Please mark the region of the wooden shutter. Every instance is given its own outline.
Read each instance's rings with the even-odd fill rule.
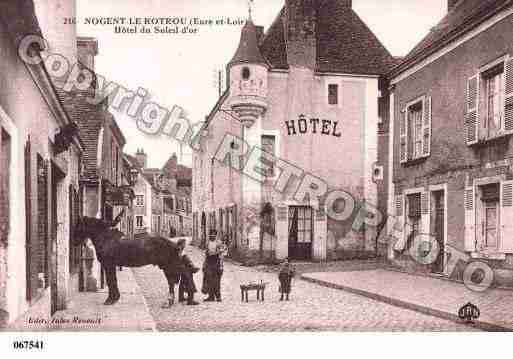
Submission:
[[[476,248],[476,244],[475,242],[476,238],[475,223],[475,211],[476,207],[475,200],[475,190],[473,186],[471,187],[466,187],[464,193],[464,199],[465,221],[465,227],[464,236],[465,234],[464,243],[465,251],[469,251],[473,252]]]
[[[426,191],[421,193],[421,224],[422,222],[421,234],[425,234],[428,235],[431,233],[430,228],[430,201],[429,191]]]
[[[500,198],[500,221],[501,225],[500,238],[500,247],[501,253],[513,253],[513,181],[501,181]]]
[[[401,111],[400,116],[400,163],[404,163],[407,162],[408,158],[408,139],[407,133],[408,135],[407,126],[407,119],[406,115],[407,113],[405,109]]]
[[[465,120],[466,140],[468,145],[477,143],[478,139],[479,117],[479,74],[468,79],[467,86],[467,111]]]
[[[37,169],[36,173],[37,177],[37,211],[38,221],[37,236],[34,236],[32,241],[33,249],[33,262],[35,266],[33,275],[37,285],[38,279],[38,273],[44,273],[44,284],[45,288],[49,286],[50,273],[49,268],[49,253],[50,249],[49,244],[49,239],[50,231],[54,231],[56,229],[49,226],[49,216],[50,212],[49,203],[49,166],[50,165],[48,160],[44,160],[39,156],[37,156]],[[52,232],[52,236],[54,239],[56,234]],[[51,201],[55,201],[53,197]],[[56,206],[55,202],[52,204]]]
[[[400,238],[397,238],[397,241],[394,247],[395,250],[403,250],[405,245],[405,241],[406,237],[404,225],[405,212],[404,197],[403,195],[396,195],[395,199],[396,213],[396,221],[395,228],[400,229],[401,233]]]
[[[513,132],[513,57],[510,57],[506,60],[504,69],[505,77],[505,86],[504,84],[505,92],[505,97],[504,120],[504,125],[505,131],[509,132]]]
[[[37,293],[38,283],[38,272],[37,249],[38,239],[36,229],[39,224],[39,222],[33,218],[33,205],[37,208],[37,204],[33,202],[33,184],[37,182],[32,178],[37,175],[37,171],[33,172],[31,144],[30,138],[26,141],[24,157],[25,177],[25,193],[26,237],[25,243],[26,261],[25,265],[26,273],[26,298],[28,301],[32,300]]]
[[[432,101],[430,96],[426,96],[423,103],[424,116],[423,123],[423,135],[422,139],[423,147],[423,156],[430,156],[431,146],[431,131],[432,125],[431,127],[432,119]]]

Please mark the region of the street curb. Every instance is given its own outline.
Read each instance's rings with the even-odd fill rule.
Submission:
[[[443,319],[452,321],[456,323],[491,332],[513,332],[513,329],[501,326],[491,323],[483,321],[476,321],[472,324],[469,324],[462,322],[458,315],[440,310],[421,305],[390,297],[364,290],[325,281],[309,277],[306,275],[301,275],[301,279],[305,281],[326,287],[345,291],[398,307],[415,311],[428,315],[437,317]]]
[[[157,328],[156,323],[150,311],[149,306],[143,293],[141,288],[138,283],[133,272],[132,268],[130,268],[131,277],[135,284],[137,288],[137,292],[142,298],[145,309],[151,319],[151,324],[152,322],[150,329],[152,332],[158,332]]]

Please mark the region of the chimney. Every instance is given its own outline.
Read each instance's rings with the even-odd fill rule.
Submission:
[[[147,155],[144,151],[143,149],[138,149],[135,156],[139,165],[142,169],[145,169],[147,166]]]
[[[177,172],[177,168],[178,162],[176,153],[173,153],[173,154],[168,161],[163,169],[166,176],[170,178],[176,178]]]
[[[460,1],[458,0],[448,0],[448,12],[449,12],[454,9],[455,5]]]
[[[94,71],[95,69],[95,56],[98,55],[98,43],[97,39],[90,37],[78,37],[77,39],[78,57],[78,61],[88,68]]]
[[[316,20],[317,13],[316,9],[317,5],[317,0],[286,0],[286,27],[287,59],[289,66],[307,68],[314,71],[316,67]]]

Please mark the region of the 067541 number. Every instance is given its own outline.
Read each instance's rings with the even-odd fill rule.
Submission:
[[[24,340],[26,341],[14,341],[13,344],[13,348],[16,350],[43,350],[44,348],[44,342],[42,341],[35,341],[29,340],[31,341]]]

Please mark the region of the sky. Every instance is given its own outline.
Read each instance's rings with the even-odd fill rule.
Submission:
[[[197,34],[115,34],[113,25],[100,25],[86,24],[86,19],[94,17],[196,17],[202,19],[215,19],[221,17],[229,17],[234,20],[244,20],[248,13],[248,0],[77,0],[77,31],[80,36],[91,36],[98,39],[99,47],[95,71],[109,79],[134,91],[141,87],[149,91],[153,101],[169,109],[176,105],[185,109],[192,123],[203,121],[217,101],[218,93],[215,78],[216,70],[223,69],[230,60],[238,45],[242,25],[200,26]],[[403,56],[415,46],[443,16],[447,10],[447,0],[353,0],[353,8],[393,56]],[[148,153],[149,167],[161,167],[174,152],[180,155],[184,164],[191,166],[191,153],[185,147],[181,152],[177,142],[167,137],[143,135],[137,128],[134,120],[120,113],[113,113],[127,140],[124,152],[132,154],[140,147]],[[267,30],[284,4],[285,0],[254,0],[252,13],[253,21]]]

